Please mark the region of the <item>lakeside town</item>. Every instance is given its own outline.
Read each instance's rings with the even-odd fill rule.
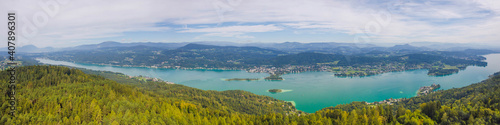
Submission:
[[[235,68],[227,67],[217,68],[213,68],[197,67],[193,68],[177,66],[148,66],[142,65],[137,67],[158,68],[176,69],[189,70],[244,70],[250,73],[268,73],[271,75],[277,74],[280,75],[292,73],[298,73],[312,71],[322,71],[331,72],[335,73],[334,76],[341,77],[358,77],[371,76],[391,72],[396,72],[409,70],[424,69],[431,69],[428,74],[433,76],[448,75],[453,73],[457,73],[459,69],[465,69],[466,66],[461,65],[457,66],[451,66],[444,64],[425,64],[411,65],[396,63],[388,63],[390,64],[370,65],[348,66],[332,66],[323,64],[311,65],[289,65],[278,67],[268,65],[256,66],[248,68]],[[453,69],[453,72],[448,72],[442,73],[440,71]],[[130,65],[118,65],[125,67],[135,67]],[[100,65],[106,65],[105,63]],[[438,71],[440,73],[434,73]]]
[[[311,65],[287,65],[282,67],[264,66],[254,67],[246,69],[247,72],[254,73],[284,74],[293,73],[298,73],[310,71],[322,71],[333,72],[335,76],[340,77],[359,77],[376,75],[389,72],[395,72],[408,70],[425,69],[431,69],[428,75],[438,76],[436,75],[446,75],[458,72],[459,69],[465,69],[466,66],[462,65],[454,66],[447,65],[442,63],[438,63],[432,64],[424,63],[416,65],[412,65],[399,63],[387,63],[389,64],[369,65],[347,66],[332,66],[323,64]],[[451,70],[455,72],[447,72],[441,73],[441,71],[446,70]],[[434,73],[438,71],[440,73]]]
[[[441,86],[439,84],[435,84],[435,83],[429,86],[426,86],[420,87],[418,91],[417,92],[417,96],[421,96],[429,94],[434,92],[440,88]],[[385,104],[392,105],[392,104],[403,100],[407,98],[401,98],[397,99],[389,98],[391,99],[381,100],[383,101],[374,102],[370,103],[366,102],[367,105],[372,105]]]
[[[279,66],[265,65],[245,67],[218,67],[214,68],[202,67],[186,67],[161,64],[154,65],[150,66],[146,65],[121,65],[117,64],[118,62],[109,64],[101,63],[96,63],[86,62],[91,64],[104,65],[126,67],[135,67],[158,68],[174,69],[193,70],[244,70],[251,73],[268,73],[272,75],[275,74],[281,75],[291,73],[298,73],[312,71],[322,71],[331,72],[335,73],[334,76],[341,77],[359,77],[376,75],[385,73],[390,72],[394,72],[410,70],[423,69],[429,69],[428,75],[435,76],[439,76],[452,74],[464,69],[468,66],[466,65],[460,64],[453,66],[438,62],[431,63],[409,64],[395,62],[391,63],[372,64],[370,65],[361,65],[341,66],[334,63],[318,63],[314,65],[287,65]]]

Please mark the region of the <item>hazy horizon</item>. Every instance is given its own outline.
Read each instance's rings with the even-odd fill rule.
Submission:
[[[193,43],[205,45],[228,46],[255,46],[259,44],[263,45],[264,44],[272,45],[270,44],[296,43],[307,44],[312,43],[328,43],[347,44],[351,44],[354,46],[362,48],[369,47],[392,47],[400,45],[409,45],[417,47],[425,47],[430,49],[439,50],[444,50],[453,48],[478,49],[487,49],[496,51],[500,51],[500,46],[496,45],[479,44],[467,43],[452,43],[430,42],[422,42],[400,43],[353,43],[331,42],[294,42],[290,41],[280,42],[265,43],[261,42],[246,43],[242,42],[218,41],[204,41],[182,42],[131,42],[109,41],[104,41],[96,43],[81,44],[61,47],[55,47],[49,46],[45,47],[41,47],[32,44],[19,46],[18,47],[34,46],[41,49],[44,48],[50,48],[61,49],[81,46],[86,45],[96,45],[108,42],[114,42],[122,44],[153,43],[153,44],[158,43],[163,43],[167,44],[171,43],[186,44]]]

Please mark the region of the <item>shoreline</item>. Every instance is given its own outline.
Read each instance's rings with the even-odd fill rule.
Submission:
[[[258,67],[250,68],[208,68],[200,67],[190,68],[178,66],[153,66],[139,65],[141,66],[133,65],[120,65],[97,63],[83,63],[72,61],[55,60],[47,58],[34,58],[40,62],[40,59],[55,61],[67,62],[84,65],[92,64],[90,65],[109,66],[115,67],[138,68],[152,68],[156,69],[179,70],[190,70],[213,71],[245,71],[249,73],[265,73],[272,74],[279,73],[283,75],[288,74],[296,74],[304,72],[329,72],[334,74],[332,76],[340,78],[358,78],[374,76],[381,75],[386,73],[397,72],[401,72],[417,70],[426,70],[429,72],[434,69],[430,67],[412,67],[400,69],[380,71],[367,73],[364,71],[357,71],[353,74],[345,74],[345,71],[335,71],[331,65],[326,67],[322,66],[316,67],[318,66],[290,66],[298,69],[288,70],[284,70],[288,68],[282,68],[270,67],[266,65]],[[439,77],[451,75],[459,73],[458,71],[453,73],[444,75],[439,75],[427,74],[428,76]],[[467,65],[466,67],[472,66],[485,67],[477,65]],[[362,67],[355,67],[347,66],[353,68],[364,68]],[[313,67],[312,69],[304,68],[305,67],[309,67],[309,68]],[[339,69],[348,68],[346,67],[342,67]],[[363,74],[359,73],[363,72]],[[280,80],[275,80],[278,81]]]
[[[245,71],[249,73],[267,73],[265,72],[249,72],[248,70],[242,69],[227,69],[221,68],[223,69],[217,68],[166,68],[162,67],[146,66],[126,66],[107,64],[87,63],[82,63],[58,60],[56,60],[45,58],[34,58],[40,63],[42,63],[38,60],[41,59],[53,61],[67,62],[72,63],[83,65],[89,65],[108,66],[124,68],[152,68],[157,69],[178,70],[184,70],[205,71]],[[388,73],[393,73],[410,71],[421,70],[425,70],[429,71],[429,69],[421,68],[423,69],[411,69],[399,71],[391,71],[377,74],[361,76],[336,76],[336,74],[331,75],[338,78],[360,78],[376,76],[382,75]],[[281,75],[292,74],[297,74],[305,72],[325,72],[334,73],[336,72],[328,71],[315,70],[311,71],[295,72],[285,73]],[[266,80],[269,81],[282,81],[286,79],[281,79],[283,80]],[[482,66],[471,65],[471,66],[482,67]],[[435,77],[444,77],[442,76],[432,76]],[[241,81],[239,80],[230,80],[233,81]],[[452,74],[448,74],[451,75],[456,74],[458,73],[454,73]],[[249,80],[252,81],[259,81],[257,80]],[[98,70],[101,71],[106,71],[104,70]],[[245,80],[240,80],[243,81],[247,81]],[[41,64],[45,64],[47,63],[43,63]],[[427,76],[431,76],[433,75],[429,75]],[[444,75],[447,76],[449,75]],[[225,80],[227,79],[222,79]]]
[[[53,61],[68,62],[77,64],[86,65],[90,64],[92,65],[107,66],[118,67],[135,68],[147,68],[164,69],[173,69],[190,70],[202,70],[219,71],[243,71],[245,70],[233,68],[201,68],[203,67],[195,68],[187,68],[181,67],[177,68],[171,67],[165,67],[149,66],[145,66],[127,65],[115,65],[111,64],[95,63],[84,63],[72,61],[57,60],[46,58],[35,58],[35,60],[40,62],[41,63],[39,60],[40,59],[48,60]]]
[[[286,101],[284,102],[289,102],[293,105],[292,106],[296,107],[296,105],[295,101]],[[297,110],[298,110],[298,109],[297,108]]]
[[[225,81],[257,81],[262,79],[259,78],[233,78],[229,79],[222,79]]]
[[[265,91],[273,94],[288,92],[294,91],[290,89],[269,89]],[[272,90],[281,90],[278,92],[272,92]]]
[[[434,92],[440,89],[440,85],[438,84],[433,84],[429,86],[425,86],[421,87],[416,91],[414,96],[413,96],[409,98],[416,97],[429,94]],[[391,99],[387,99],[380,101],[376,101],[369,103],[370,102],[366,102],[367,105],[372,105],[385,104],[392,105],[392,103],[396,103],[403,100],[408,99],[406,98],[395,98],[397,99],[389,98]]]

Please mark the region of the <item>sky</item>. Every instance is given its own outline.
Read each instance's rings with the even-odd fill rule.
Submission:
[[[100,43],[104,41],[131,42],[185,42],[208,41],[222,41],[242,43],[321,42],[362,43],[378,44],[391,43],[432,42],[482,44],[500,46],[500,0],[494,0],[358,0],[1,0],[0,5],[0,12],[7,18],[7,12],[16,12],[16,28],[17,46],[32,45],[39,47],[67,47],[79,45]],[[6,27],[8,19],[0,19],[0,23]],[[0,34],[0,39],[7,39],[7,33]],[[0,44],[1,48],[8,44]]]

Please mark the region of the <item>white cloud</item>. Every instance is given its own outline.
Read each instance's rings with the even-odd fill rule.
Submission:
[[[212,36],[221,37],[233,37],[243,39],[255,38],[254,36],[242,35],[245,33],[237,32],[216,32],[214,33],[210,33],[204,34],[195,38],[196,39],[201,39],[205,37],[214,37]]]
[[[200,39],[207,36],[228,37],[232,37],[239,38],[243,39],[254,38],[254,36],[242,35],[246,33],[265,32],[271,32],[275,31],[284,30],[281,28],[276,26],[271,24],[272,25],[260,25],[240,26],[234,26],[218,27],[198,28],[193,28],[180,31],[178,32],[185,33],[207,33],[200,36],[196,37],[196,39]]]
[[[185,32],[183,33],[192,32],[269,32],[282,30],[283,29],[276,26],[271,24],[272,25],[260,25],[242,26],[232,26],[220,27],[208,28],[190,29],[184,30],[179,32]]]
[[[498,15],[500,12],[500,1],[496,0],[472,0],[476,3],[480,5],[481,8],[482,6],[482,8],[496,12]]]
[[[178,34],[200,34],[197,39],[224,37],[230,37],[244,39],[259,39],[256,35],[250,36],[249,33],[259,33],[291,30],[295,32],[301,32],[295,30],[305,30],[312,32],[342,33],[352,35],[367,35],[375,42],[402,42],[423,41],[446,42],[485,42],[494,43],[500,40],[497,34],[500,28],[500,5],[498,0],[473,0],[413,1],[389,1],[385,2],[356,0],[352,1],[328,0],[241,0],[241,2],[229,3],[225,0],[147,0],[142,1],[132,0],[86,0],[84,1],[69,1],[68,4],[60,5],[56,15],[50,18],[47,24],[36,28],[39,34],[22,41],[26,44],[34,44],[38,46],[70,46],[74,44],[83,44],[87,42],[102,42],[91,40],[104,38],[121,37],[127,32],[156,31],[156,32],[171,31]],[[32,20],[33,15],[40,12],[45,13],[42,7],[34,0],[12,0],[1,2],[0,9],[2,13],[15,9],[20,16]],[[388,23],[381,22],[376,14],[381,12],[390,12],[390,19]],[[365,33],[367,27],[371,27],[375,32]],[[188,24],[190,28],[177,29],[173,27],[183,27]],[[0,19],[0,24],[5,24],[5,20]],[[0,34],[1,39],[5,38],[6,34]],[[335,40],[334,36],[324,41]],[[285,38],[280,38],[286,41],[295,41]]]
[[[48,46],[61,46],[62,43],[66,46],[75,46],[71,44],[84,44],[90,40],[94,39],[121,36],[126,32],[155,31],[164,31],[170,29],[169,27],[162,27],[155,25],[167,20],[175,14],[173,10],[161,9],[162,8],[173,8],[174,6],[170,7],[171,3],[178,3],[173,1],[141,1],[131,0],[109,1],[92,0],[78,1],[70,1],[66,4],[56,4],[59,6],[49,6],[50,9],[59,8],[54,16],[46,16],[48,20],[45,25],[36,25],[33,17],[37,14],[49,14],[43,8],[44,4],[38,4],[39,1],[28,0],[2,2],[0,11],[5,12],[11,10],[15,10],[18,16],[18,21],[20,24],[17,31],[22,33],[24,22],[22,19],[27,19],[33,26],[37,32],[35,36],[29,36],[25,33],[25,39],[20,40],[21,45],[34,44],[41,47]],[[43,0],[52,2],[57,0]],[[103,41],[92,41],[96,43]]]

